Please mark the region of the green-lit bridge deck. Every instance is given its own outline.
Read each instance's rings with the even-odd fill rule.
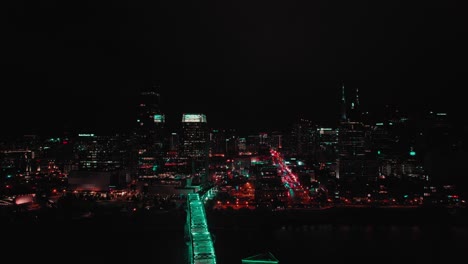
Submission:
[[[190,238],[190,248],[191,252],[189,257],[190,258],[190,263],[201,264],[216,264],[216,258],[212,238],[208,228],[204,206],[203,202],[200,198],[199,194],[195,193],[190,193],[192,194],[188,194],[187,202],[188,208],[188,226]]]

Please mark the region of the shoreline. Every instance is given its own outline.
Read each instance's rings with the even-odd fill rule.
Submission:
[[[314,209],[310,210],[306,209],[275,211],[269,212],[265,211],[261,212],[255,211],[211,211],[207,212],[208,224],[213,228],[224,227],[265,227],[290,225],[325,224],[399,224],[403,225],[422,224],[443,224],[468,226],[468,208],[458,208],[454,209],[448,208],[424,207],[410,208],[398,207],[400,208],[384,207],[361,207],[357,208],[349,207],[333,207],[328,209],[318,210]]]

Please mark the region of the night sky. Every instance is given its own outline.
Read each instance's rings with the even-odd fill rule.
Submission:
[[[385,104],[397,104],[410,111],[420,111],[431,108],[457,114],[462,113],[468,68],[467,16],[464,8],[451,1],[426,1],[420,6],[404,1],[328,1],[195,1],[191,4],[179,1],[113,1],[105,4],[94,1],[82,1],[71,4],[66,1],[9,1],[0,8],[2,37],[1,106],[2,134],[46,131],[56,133],[66,128],[101,131],[126,129],[134,123],[135,97],[139,89],[154,85],[161,85],[162,109],[170,123],[177,124],[183,112],[205,112],[212,127],[265,130],[286,128],[300,116],[322,123],[334,123],[337,119],[340,87],[343,82],[350,89],[359,88],[363,105],[372,110],[380,108]]]

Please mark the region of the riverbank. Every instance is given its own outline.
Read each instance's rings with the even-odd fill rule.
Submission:
[[[443,223],[454,225],[468,225],[468,208],[444,208],[412,207],[331,207],[324,209],[303,209],[293,210],[271,211],[239,210],[235,211],[231,210],[220,210],[207,212],[208,222],[211,228],[224,227],[222,228],[235,227],[256,227],[293,225],[316,224],[363,224],[367,223],[398,224]]]

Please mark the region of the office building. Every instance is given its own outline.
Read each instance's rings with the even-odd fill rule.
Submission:
[[[207,182],[209,147],[209,130],[207,126],[207,120],[206,115],[195,113],[187,113],[182,116],[181,146],[181,156],[189,160],[190,167],[188,170],[189,173],[200,176],[200,183],[203,184]]]
[[[165,153],[164,138],[165,140],[165,115],[161,112],[160,105],[160,96],[157,90],[158,86],[154,86],[140,92],[138,100],[137,117],[137,126],[135,135],[136,159],[136,173],[138,178],[149,178],[154,177],[159,171],[162,166],[163,160]]]

